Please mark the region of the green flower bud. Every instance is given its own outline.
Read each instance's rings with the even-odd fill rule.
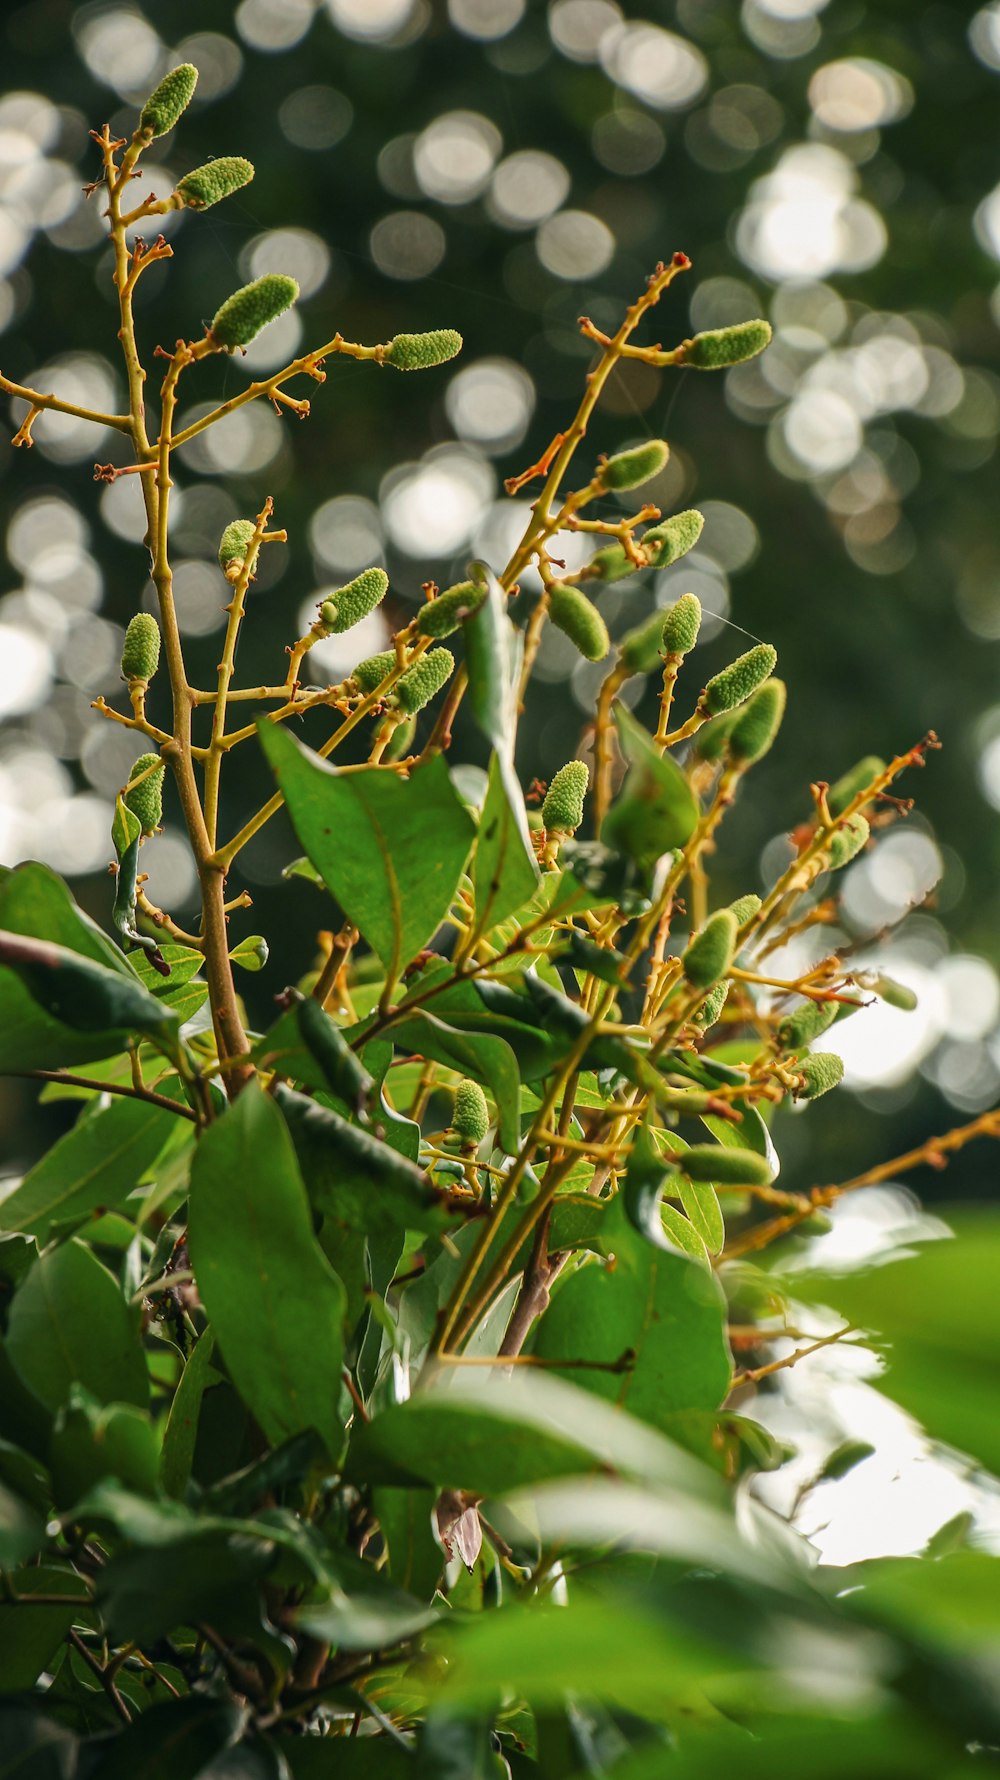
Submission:
[[[736,710],[721,714],[705,724],[696,732],[692,742],[692,752],[695,757],[706,762],[713,762],[719,759],[725,751],[729,736],[737,718]]]
[[[857,812],[845,822],[843,826],[832,835],[826,849],[827,866],[830,871],[838,870],[851,861],[866,845],[870,837],[870,828],[867,819]]]
[[[803,1049],[830,1026],[837,1017],[838,1003],[834,1001],[810,1001],[805,1002],[782,1020],[776,1028],[776,1037],[781,1050],[798,1051]]]
[[[452,359],[462,350],[463,338],[456,330],[442,329],[420,334],[402,333],[393,338],[385,355],[384,362],[401,371],[414,371],[435,367]]]
[[[146,101],[141,112],[139,129],[151,139],[161,136],[173,128],[191,101],[198,81],[198,71],[192,64],[181,64],[166,75]]]
[[[865,757],[839,779],[827,792],[827,805],[832,815],[837,816],[851,803],[856,795],[867,787],[879,775],[885,770],[885,762],[879,757],[872,755]]]
[[[421,635],[442,639],[454,633],[459,627],[463,619],[475,612],[486,598],[486,584],[466,581],[452,586],[424,605],[418,613],[415,622],[417,630]]]
[[[177,182],[176,192],[186,207],[198,210],[205,210],[253,181],[255,170],[253,164],[244,157],[218,157],[190,172]]]
[[[729,749],[732,759],[743,767],[747,767],[763,757],[771,747],[780,727],[786,703],[786,686],[782,680],[773,678],[766,681],[749,699],[738,716],[729,737]]]
[[[799,1084],[794,1091],[794,1098],[812,1100],[820,1097],[838,1085],[844,1075],[844,1065],[840,1056],[831,1052],[810,1054],[797,1067],[800,1078]]]
[[[127,627],[121,659],[121,673],[126,680],[150,681],[156,672],[160,651],[160,633],[157,621],[152,614],[141,612],[133,616]]]
[[[162,817],[162,794],[165,768],[158,754],[152,752],[141,755],[134,763],[130,771],[129,784],[148,768],[157,767],[142,783],[125,792],[123,799],[125,806],[140,820],[143,835],[151,835],[160,824]]]
[[[703,695],[703,707],[712,715],[726,712],[745,702],[761,683],[773,672],[778,656],[771,645],[758,644],[710,679]]]
[[[235,580],[243,568],[249,546],[256,530],[255,522],[247,519],[238,519],[229,523],[223,532],[218,551],[219,565],[228,579]]]
[[[570,639],[585,658],[593,662],[601,661],[610,651],[610,638],[605,621],[596,608],[576,586],[557,583],[549,589],[549,613],[552,620]]]
[[[662,639],[663,654],[687,655],[694,647],[699,633],[702,616],[701,603],[693,593],[686,593],[668,610],[663,622]]]
[[[425,707],[449,679],[455,668],[455,658],[448,649],[441,647],[430,651],[403,674],[397,684],[396,693],[400,707],[406,714],[415,714]]]
[[[868,980],[870,987],[879,998],[889,1005],[904,1011],[914,1011],[918,1004],[918,998],[912,989],[883,974],[878,974],[873,978]]]
[[[694,1016],[698,1025],[707,1030],[715,1024],[728,997],[731,985],[727,979],[716,984],[706,997]]]
[[[665,466],[669,456],[669,447],[664,440],[653,439],[641,445],[616,454],[599,466],[598,475],[604,489],[625,491],[641,485],[660,473]]]
[[[737,934],[737,924],[731,910],[723,909],[710,917],[696,938],[692,940],[681,958],[684,974],[693,987],[705,990],[712,988],[728,969],[734,953]]]
[[[452,1122],[452,1128],[465,1144],[478,1146],[485,1138],[489,1125],[489,1112],[485,1096],[479,1084],[471,1079],[462,1079],[455,1092]]]
[[[410,752],[416,730],[416,716],[410,715],[396,724],[391,737],[384,750],[383,758],[386,762],[401,760]]]
[[[618,656],[621,664],[630,674],[649,673],[661,664],[664,623],[663,612],[659,609],[623,637],[618,646]]]
[[[395,650],[389,649],[365,659],[354,668],[351,676],[363,693],[367,695],[376,689],[392,670],[396,663]]]
[[[573,759],[558,770],[551,780],[541,811],[542,825],[547,831],[573,833],[582,824],[584,801],[589,784],[590,773],[586,763]]]
[[[699,539],[704,523],[703,516],[696,510],[686,510],[659,523],[645,532],[640,541],[651,565],[662,568],[669,566],[691,550]],[[635,566],[619,543],[607,545],[595,555],[588,566],[588,574],[610,582],[635,572]]]
[[[702,332],[682,344],[680,363],[703,370],[715,370],[744,362],[756,356],[770,344],[772,333],[771,325],[764,319],[754,319],[727,327]]]
[[[718,1145],[693,1145],[675,1156],[676,1165],[691,1179],[729,1186],[769,1185],[774,1177],[766,1159],[752,1150]]]
[[[761,898],[753,893],[749,893],[734,901],[730,906],[730,912],[736,921],[738,927],[745,925],[759,910],[761,906]]]
[[[372,567],[364,571],[344,586],[338,589],[322,602],[319,615],[326,630],[334,634],[342,634],[363,620],[383,599],[388,588],[388,576],[382,568]]]
[[[218,347],[231,351],[248,346],[264,327],[284,313],[298,299],[299,287],[296,280],[283,274],[266,274],[237,291],[224,302],[214,316],[209,331]]]

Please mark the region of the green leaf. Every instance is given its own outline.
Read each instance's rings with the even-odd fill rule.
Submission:
[[[83,1578],[69,1567],[34,1566],[14,1572],[5,1578],[10,1593],[0,1597],[0,1694],[15,1693],[30,1688],[54,1656],[72,1624],[81,1622],[86,1616],[90,1592]],[[25,1597],[51,1595],[77,1597],[80,1607],[69,1604],[15,1604]],[[19,1772],[5,1767],[6,1739],[0,1734],[0,1775]],[[34,1776],[35,1769],[23,1769],[24,1780]]]
[[[469,701],[476,723],[502,762],[512,759],[517,715],[517,685],[520,651],[520,640],[507,614],[507,597],[496,576],[485,562],[478,561],[469,564],[470,576],[486,586],[486,597],[463,623],[463,629],[469,685]]]
[[[54,1145],[14,1191],[0,1202],[0,1229],[34,1235],[43,1246],[54,1225],[84,1220],[98,1207],[116,1206],[137,1185],[156,1157],[177,1121],[174,1113],[139,1100],[120,1097],[105,1106],[96,1106],[82,1115],[75,1127]]]
[[[413,1764],[414,1780],[494,1780],[506,1770],[506,1764],[498,1761],[493,1749],[492,1730],[495,1707],[499,1702],[498,1692],[493,1710],[489,1714],[473,1716],[455,1715],[433,1704],[420,1726],[415,1760]]]
[[[106,1054],[112,1037],[124,1040],[137,1033],[147,1037],[170,1056],[176,1056],[179,1047],[177,1014],[150,995],[133,975],[128,977],[83,957],[65,947],[4,930],[0,932],[0,964],[20,979],[34,1004],[50,1018],[77,1033],[100,1036],[101,1054]]]
[[[665,1237],[660,1204],[664,1190],[673,1171],[668,1169],[644,1122],[635,1128],[628,1164],[622,1189],[622,1204],[628,1220],[644,1239],[660,1249],[669,1247]]]
[[[709,1182],[695,1182],[682,1174],[677,1178],[676,1187],[671,1188],[680,1199],[687,1217],[710,1255],[718,1255],[722,1250],[725,1239],[725,1228],[723,1216],[715,1188]]]
[[[516,1152],[520,1140],[519,1109],[520,1080],[516,1058],[510,1046],[502,1038],[459,1030],[431,1013],[418,1009],[391,1027],[396,1048],[408,1049],[447,1065],[464,1075],[473,1077],[490,1089],[498,1109],[500,1142],[509,1153]]]
[[[266,940],[256,934],[244,938],[230,954],[230,961],[234,964],[250,973],[257,973],[264,967],[268,958],[268,948]]]
[[[718,1408],[730,1386],[731,1366],[726,1340],[725,1299],[715,1277],[686,1255],[653,1247],[635,1237],[617,1200],[609,1210],[603,1239],[606,1252],[615,1256],[613,1268],[589,1261],[560,1284],[538,1328],[533,1351],[543,1360],[590,1359],[609,1366],[628,1354],[636,1356],[631,1370],[618,1375],[610,1371],[578,1370],[573,1376],[584,1388],[628,1408],[632,1414],[660,1428],[671,1413],[687,1408]]]
[[[100,1780],[163,1780],[193,1780],[204,1773],[214,1757],[237,1743],[247,1723],[248,1709],[219,1699],[195,1695],[151,1706],[107,1746],[100,1767]]]
[[[17,1495],[0,1481],[0,1568],[11,1569],[36,1554],[44,1545],[46,1538],[46,1524],[44,1516]]]
[[[701,1115],[701,1122],[719,1142],[727,1147],[748,1149],[761,1156],[767,1161],[776,1180],[780,1170],[780,1160],[768,1128],[756,1106],[740,1105],[738,1109],[741,1115],[740,1123],[736,1123],[713,1114]],[[703,1057],[697,1060],[707,1067],[711,1060]]]
[[[189,1355],[172,1401],[164,1430],[160,1461],[160,1481],[167,1495],[182,1497],[191,1474],[202,1402],[205,1391],[213,1376],[211,1366],[215,1337],[210,1327],[200,1337]]]
[[[373,1508],[388,1549],[389,1574],[396,1585],[421,1601],[430,1600],[441,1579],[445,1558],[432,1532],[432,1519],[436,1498],[435,1489],[426,1487],[398,1488],[380,1485],[373,1493]]]
[[[416,1601],[383,1581],[372,1569],[366,1591],[348,1593],[341,1589],[331,1589],[325,1599],[306,1603],[295,1612],[295,1623],[315,1637],[346,1650],[366,1650],[401,1642],[434,1623],[439,1617],[438,1610]]]
[[[472,939],[477,939],[528,903],[533,896],[540,881],[540,875],[530,841],[522,792],[511,767],[506,767],[500,755],[494,751],[490,762],[487,794],[480,819],[472,870],[475,905],[475,918]]]
[[[200,1291],[234,1383],[268,1437],[275,1442],[314,1426],[335,1458],[344,1440],[338,1413],[343,1355],[346,1294],[314,1236],[309,1205],[287,1128],[275,1104],[251,1082],[226,1114],[208,1129],[199,1147],[193,1165],[189,1228],[190,1252]]]
[[[394,1145],[356,1127],[330,1109],[281,1084],[275,1089],[274,1101],[282,1110],[303,1177],[308,1180],[309,1200],[316,1210],[345,1228],[359,1228],[371,1235],[387,1226],[438,1232],[456,1220],[447,1199],[414,1163]],[[395,1132],[391,1122],[387,1127],[387,1136]]]
[[[73,1386],[68,1404],[58,1415],[50,1443],[49,1458],[55,1501],[60,1508],[68,1509],[105,1477],[113,1477],[139,1494],[156,1494],[159,1462],[159,1444],[148,1413],[131,1404],[115,1403],[103,1407],[78,1386]]]
[[[698,806],[687,780],[668,754],[659,755],[648,734],[622,704],[617,706],[615,713],[621,747],[630,767],[623,785],[602,826],[602,839],[648,870],[664,852],[683,847],[690,838],[698,820]]]
[[[6,1351],[20,1378],[49,1409],[56,1410],[69,1399],[71,1387],[79,1383],[101,1403],[122,1402],[145,1408],[149,1397],[145,1358],[139,1337],[139,1316],[126,1303],[115,1279],[84,1245],[74,1239],[41,1257],[19,1287],[11,1305]]]
[[[298,837],[343,910],[382,960],[389,982],[395,982],[404,965],[429,941],[448,911],[474,836],[472,820],[453,789],[444,758],[436,755],[404,781],[396,772],[376,767],[341,774],[272,723],[259,724],[261,744],[274,769]]]
[[[33,1701],[26,1700],[5,1704],[0,1701],[0,1780],[74,1780],[78,1773],[78,1739]]]
[[[660,1208],[660,1216],[663,1230],[674,1246],[698,1261],[709,1265],[709,1255],[703,1240],[688,1219],[673,1206],[663,1204]]]

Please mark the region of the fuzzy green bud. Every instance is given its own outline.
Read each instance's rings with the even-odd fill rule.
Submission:
[[[375,690],[392,670],[396,663],[395,650],[389,649],[365,659],[354,668],[351,676],[363,693],[367,695]]]
[[[730,909],[723,909],[710,917],[696,938],[692,940],[681,958],[684,975],[693,987],[705,990],[712,988],[728,969],[734,953],[737,934],[737,924]]]
[[[861,760],[831,786],[827,794],[827,805],[832,816],[838,816],[853,800],[856,795],[867,788],[885,769],[885,762],[879,757],[870,754]]]
[[[827,1029],[837,1017],[838,1003],[834,1001],[810,1001],[804,1003],[781,1021],[776,1028],[776,1037],[781,1050],[798,1051],[804,1048]]]
[[[705,331],[682,343],[680,363],[697,369],[714,370],[745,362],[756,356],[770,344],[773,330],[767,320],[755,319],[723,328]]]
[[[661,656],[664,622],[662,612],[658,609],[646,619],[623,637],[618,646],[619,663],[631,674],[650,673],[661,663]]]
[[[251,182],[255,173],[254,165],[247,158],[229,156],[217,158],[193,170],[179,180],[175,189],[185,207],[197,210],[204,210],[231,195]]]
[[[696,733],[692,741],[692,753],[698,759],[710,763],[719,760],[725,751],[728,739],[737,717],[737,711],[728,711],[714,718],[702,726]]]
[[[408,714],[415,714],[425,707],[449,679],[455,668],[455,658],[448,649],[442,647],[431,650],[403,674],[397,684],[396,693],[400,708]]]
[[[687,592],[668,610],[663,622],[662,639],[663,654],[685,655],[693,649],[697,641],[702,618],[702,606],[696,595]]]
[[[123,800],[125,806],[140,820],[143,835],[151,835],[160,824],[162,817],[162,794],[165,769],[159,754],[150,752],[141,756],[134,762],[129,774],[129,785],[151,766],[157,769],[132,789],[126,789]]]
[[[475,612],[484,601],[487,590],[485,584],[467,581],[452,586],[424,605],[417,614],[415,624],[419,634],[438,639],[442,639],[454,633],[459,627],[463,619]]]
[[[574,759],[559,769],[552,778],[541,810],[542,824],[547,831],[574,832],[582,824],[584,801],[589,784],[589,769],[584,762]]]
[[[700,537],[705,522],[698,510],[686,510],[659,523],[645,532],[640,541],[651,566],[662,568],[668,567],[692,549]],[[620,579],[634,572],[636,567],[619,543],[604,546],[592,559],[588,567],[588,574],[609,581]]]
[[[826,849],[827,868],[832,871],[838,870],[851,861],[866,845],[870,837],[870,828],[867,819],[859,813],[852,816],[831,836]]]
[[[384,597],[389,585],[388,576],[382,568],[372,567],[365,570],[322,602],[320,609],[320,618],[326,630],[333,634],[341,634],[352,628],[370,614]]]
[[[127,680],[151,681],[158,666],[161,639],[157,621],[152,614],[141,612],[134,615],[127,626],[121,660],[121,674]]]
[[[844,1064],[839,1055],[831,1052],[809,1054],[797,1067],[800,1079],[799,1084],[794,1090],[794,1098],[810,1100],[817,1099],[838,1085],[843,1078]]]
[[[734,901],[729,907],[738,927],[745,925],[759,910],[762,905],[761,898],[754,893],[749,893]]]
[[[385,355],[384,362],[401,371],[413,371],[436,367],[452,359],[462,350],[463,337],[454,329],[441,329],[419,334],[402,333],[393,338]]]
[[[878,974],[868,981],[871,988],[878,997],[887,1004],[903,1011],[914,1011],[918,1005],[918,997],[912,989],[890,977],[882,974]]]
[[[452,1128],[465,1144],[478,1146],[485,1138],[489,1125],[489,1112],[485,1096],[479,1084],[471,1079],[462,1079],[455,1092],[452,1122]]]
[[[209,332],[218,347],[231,351],[248,346],[264,327],[284,313],[298,298],[299,286],[296,280],[284,274],[266,274],[237,291],[225,301],[216,313],[210,325]]]
[[[192,99],[198,80],[198,71],[192,64],[181,64],[164,77],[144,104],[140,117],[139,130],[151,139],[164,135],[174,127]]]
[[[781,679],[773,678],[768,680],[753,693],[739,714],[729,736],[729,749],[732,759],[742,767],[747,767],[759,760],[768,752],[776,737],[783,717],[786,700],[786,685]]]
[[[218,551],[219,565],[228,579],[235,580],[243,568],[248,550],[256,529],[255,522],[248,519],[239,519],[229,523],[223,532]]]
[[[616,454],[602,463],[597,473],[602,486],[606,489],[623,491],[632,489],[650,480],[662,471],[668,461],[669,447],[665,441],[655,438],[641,445]]]
[[[549,613],[552,620],[570,639],[585,658],[593,663],[602,660],[610,650],[610,638],[605,621],[596,608],[578,588],[572,585],[557,583],[549,589]]]
[[[765,1158],[752,1150],[719,1145],[693,1145],[675,1156],[676,1163],[690,1179],[730,1186],[765,1186],[771,1184],[773,1173]]]
[[[397,723],[383,753],[383,760],[387,762],[401,760],[409,754],[416,730],[416,717],[411,714]]]
[[[707,1030],[715,1024],[728,997],[731,985],[727,979],[716,984],[707,996],[695,1014],[697,1024]]]
[[[772,645],[758,644],[735,660],[709,680],[703,695],[703,707],[712,715],[726,712],[744,703],[762,682],[773,672],[778,657]]]

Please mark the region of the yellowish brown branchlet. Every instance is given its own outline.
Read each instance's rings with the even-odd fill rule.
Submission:
[[[549,832],[573,833],[583,821],[584,802],[589,783],[589,769],[584,762],[574,759],[558,770],[551,780],[541,811],[542,825]]]

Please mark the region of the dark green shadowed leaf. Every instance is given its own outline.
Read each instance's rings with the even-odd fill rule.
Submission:
[[[5,931],[0,932],[0,979],[9,971],[19,979],[34,1004],[50,1019],[75,1032],[99,1037],[105,1055],[115,1038],[122,1040],[137,1033],[146,1037],[172,1057],[179,1049],[178,1016],[148,993],[133,974],[129,979],[62,946]],[[20,1058],[18,1067],[30,1067]]]
[[[517,690],[521,658],[521,641],[507,614],[507,598],[497,578],[485,563],[475,562],[469,568],[477,583],[486,588],[485,598],[463,625],[470,703],[475,721],[493,750],[473,869],[476,910],[475,935],[482,934],[525,904],[539,883],[539,873],[531,845],[522,790],[514,766],[514,743],[517,724]]]
[[[53,1226],[86,1219],[96,1208],[115,1206],[137,1185],[146,1169],[152,1164],[176,1123],[176,1116],[166,1110],[135,1099],[117,1098],[109,1105],[86,1112],[71,1131],[51,1148],[42,1160],[0,1204],[0,1229],[32,1234],[44,1245]]]
[[[391,1028],[396,1046],[444,1063],[488,1086],[498,1106],[501,1144],[512,1154],[519,1144],[519,1123],[518,1116],[520,1081],[516,1057],[504,1038],[459,1030],[428,1012],[417,1010]]]
[[[99,1770],[101,1780],[194,1780],[206,1771],[213,1758],[236,1743],[248,1720],[246,1708],[208,1697],[192,1696],[151,1706],[106,1749]]]
[[[490,761],[487,793],[480,819],[472,872],[475,901],[474,938],[484,934],[529,902],[539,884],[539,874],[529,842],[522,794],[519,785],[512,786],[499,756],[495,752]]]
[[[23,1569],[7,1578],[6,1598],[0,1597],[0,1695],[29,1689],[54,1657],[71,1625],[84,1619],[90,1592],[83,1578],[68,1567],[42,1566]],[[35,1766],[5,1765],[9,1750],[3,1713],[0,1709],[0,1776],[10,1775],[11,1780],[34,1780]],[[22,1598],[55,1594],[79,1598],[80,1607],[65,1604],[15,1605],[9,1596]]]
[[[172,1400],[164,1432],[160,1458],[160,1482],[168,1495],[181,1497],[190,1478],[203,1396],[212,1376],[210,1364],[214,1348],[214,1333],[208,1328],[201,1336],[188,1356],[179,1384]]]
[[[308,1200],[285,1123],[275,1104],[251,1083],[230,1110],[210,1127],[197,1151],[193,1168],[189,1228],[190,1253],[200,1293],[236,1387],[269,1438],[277,1442],[312,1426],[335,1457],[343,1438],[339,1414],[346,1294],[314,1236]]]
[[[659,755],[646,732],[624,707],[618,706],[615,712],[621,746],[630,767],[626,779],[604,822],[601,839],[622,852],[646,870],[665,852],[685,846],[698,820],[698,805],[685,777],[668,755]]]
[[[20,1378],[48,1408],[55,1410],[68,1400],[72,1384],[80,1384],[101,1403],[122,1402],[145,1407],[148,1399],[147,1371],[139,1336],[139,1315],[127,1305],[116,1280],[88,1249],[75,1239],[42,1256],[19,1287],[11,1307],[6,1351]]]
[[[275,772],[299,840],[343,910],[381,959],[390,982],[429,940],[446,915],[474,837],[473,822],[454,789],[444,759],[436,755],[404,781],[393,771],[375,767],[342,775],[273,724],[260,723],[260,742]]]

